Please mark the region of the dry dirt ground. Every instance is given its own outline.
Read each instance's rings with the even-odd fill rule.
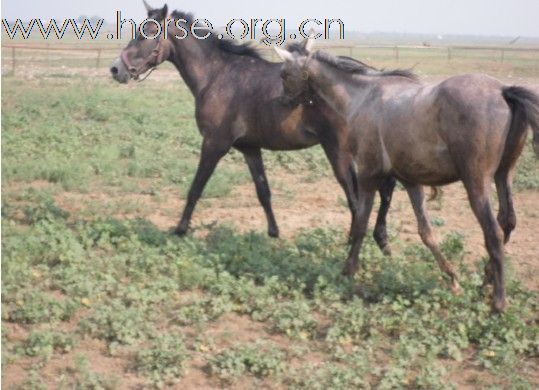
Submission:
[[[306,182],[304,177],[286,172],[271,173],[267,174],[272,190],[272,203],[282,238],[290,238],[302,229],[321,227],[328,227],[345,230],[349,228],[350,218],[343,193],[334,178],[324,178],[311,182]],[[234,225],[237,230],[244,232],[251,230],[265,232],[267,226],[263,210],[259,205],[252,182],[234,187],[231,193],[221,198],[202,199],[197,206],[191,222],[191,234],[204,234],[209,225],[228,223]],[[539,279],[536,274],[539,269],[539,247],[536,242],[539,235],[539,191],[515,191],[514,201],[517,217],[517,226],[506,246],[506,253],[513,268],[525,286],[539,292]],[[464,238],[466,255],[465,261],[474,262],[486,255],[482,231],[470,208],[465,190],[460,182],[443,187],[441,198],[427,203],[430,219],[439,222],[434,228],[440,238],[451,232],[459,232]],[[57,201],[60,206],[74,213],[87,202],[100,202],[105,208],[108,203],[128,201],[138,205],[143,214],[118,215],[121,217],[145,217],[165,231],[175,227],[184,204],[179,188],[169,187],[160,191],[159,196],[132,194],[127,196],[96,192],[84,194],[66,192],[57,195]],[[421,243],[413,211],[405,190],[396,188],[388,218],[389,233],[392,238],[409,243]],[[375,204],[369,226],[374,226],[378,204]],[[493,202],[497,210],[497,198],[493,194]]]
[[[283,239],[290,238],[303,228],[328,227],[345,230],[349,227],[349,216],[342,191],[333,178],[324,178],[309,182],[303,177],[286,172],[268,173],[273,192],[273,206]],[[84,194],[67,192],[57,193],[56,200],[61,207],[76,215],[88,204],[99,204],[104,207],[118,202],[127,201],[140,205],[137,213],[117,215],[122,218],[146,217],[163,230],[174,228],[184,204],[179,188],[169,187],[160,191],[159,196],[132,194],[127,195],[93,191]],[[243,232],[252,230],[263,232],[267,229],[265,217],[256,197],[253,183],[245,183],[234,188],[230,194],[221,198],[202,199],[194,213],[191,234],[204,235],[212,224],[230,223]],[[539,235],[539,192],[535,191],[515,192],[515,205],[518,223],[506,250],[517,276],[528,288],[539,291],[539,279],[536,274],[539,267],[539,249],[536,242]],[[482,233],[470,209],[465,192],[461,184],[454,184],[443,188],[442,199],[428,203],[430,218],[439,222],[435,229],[440,237],[450,232],[459,231],[465,238],[466,263],[476,263],[485,254]],[[142,388],[145,380],[130,372],[128,355],[107,356],[105,343],[98,340],[83,340],[71,353],[52,358],[45,366],[42,378],[53,389],[58,382],[59,377],[73,366],[73,355],[83,354],[87,357],[89,368],[94,372],[109,376],[114,375],[121,380],[120,388]],[[269,335],[262,324],[244,316],[229,312],[204,332],[213,338],[219,350],[238,341],[247,342],[270,337],[274,343],[286,347],[290,346],[290,339],[280,335]],[[402,189],[396,189],[389,214],[389,227],[394,248],[397,241],[408,243],[420,243],[416,228],[416,222],[406,194]],[[206,375],[203,352],[196,352],[190,361],[181,383],[181,389],[201,389],[220,388],[220,384]],[[452,379],[459,389],[474,388],[473,383],[484,382],[486,374],[482,369],[473,365],[471,357],[459,363],[458,375],[452,375]],[[8,388],[24,379],[25,371],[30,362],[23,359],[8,367],[4,377],[4,387]],[[9,330],[10,338],[25,340],[28,332],[18,324],[4,324]],[[275,388],[267,381],[252,383],[236,383],[233,388]],[[319,352],[307,359],[314,364],[323,364],[324,358]],[[68,323],[62,325],[66,331],[76,326],[78,319],[74,318]],[[188,338],[197,336],[194,329],[186,328],[185,333]],[[43,187],[49,184],[35,182],[32,186]],[[375,211],[370,220],[370,228],[374,225]],[[539,376],[531,379],[533,383],[539,383]]]
[[[282,239],[290,238],[303,228],[329,227],[348,230],[350,219],[343,192],[333,178],[324,178],[309,182],[304,176],[283,172],[267,172],[273,195],[273,206]],[[136,211],[115,216],[123,218],[146,218],[165,231],[176,225],[185,201],[178,187],[161,188],[158,195],[115,193],[97,186],[87,193],[61,192],[56,195],[57,204],[75,216],[92,204],[98,204],[102,207],[127,202],[137,205]],[[514,194],[514,202],[517,215],[517,227],[505,249],[515,275],[526,287],[539,292],[539,191],[521,191]],[[239,231],[266,231],[266,222],[263,211],[257,200],[253,184],[245,183],[234,188],[230,194],[221,198],[203,199],[199,202],[191,223],[191,234],[204,235],[212,224],[232,223]],[[444,187],[441,199],[427,204],[431,219],[440,222],[434,229],[440,237],[452,231],[463,234],[466,254],[465,261],[469,264],[476,263],[486,254],[481,230],[469,207],[466,194],[461,183]],[[144,380],[131,372],[125,355],[107,356],[105,343],[98,340],[83,340],[71,353],[54,358],[45,365],[42,379],[48,388],[55,388],[61,375],[73,367],[73,356],[80,353],[87,357],[90,370],[97,373],[117,376],[121,381],[120,388],[138,389],[144,387]],[[277,335],[268,335],[263,325],[245,316],[229,313],[207,329],[221,349],[238,341],[247,342],[270,337],[274,343],[288,347],[291,343],[290,339]],[[402,189],[396,189],[389,214],[389,229],[392,242],[401,241],[407,243],[420,243],[414,215],[406,194]],[[220,384],[206,375],[203,354],[198,352],[190,362],[179,389],[206,389],[221,388]],[[480,382],[487,374],[465,357],[452,379],[459,389],[473,389],[473,382]],[[7,367],[2,388],[6,388],[25,380],[25,369],[32,363],[23,359]],[[23,340],[28,336],[28,330],[17,324],[4,323],[12,341]],[[270,382],[238,383],[233,388],[274,388]],[[312,364],[323,364],[324,357],[314,354],[308,358]],[[49,183],[35,182],[21,187],[48,187]],[[68,330],[76,326],[78,319],[74,318],[69,323],[61,325]],[[529,379],[531,383],[539,384],[539,371]],[[378,205],[376,204],[369,225],[373,227]],[[194,330],[185,329],[187,335],[195,336]],[[539,84],[533,88],[539,92]]]

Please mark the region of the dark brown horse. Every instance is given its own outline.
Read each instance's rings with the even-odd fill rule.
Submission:
[[[125,48],[110,69],[115,80],[124,83],[138,78],[164,61],[169,61],[174,64],[195,97],[196,109],[195,116],[203,141],[199,165],[188,195],[183,215],[175,231],[179,236],[186,232],[195,206],[218,162],[232,147],[242,152],[255,184],[257,195],[267,217],[269,236],[278,237],[278,229],[273,213],[270,200],[270,192],[261,155],[261,149],[280,150],[295,150],[309,147],[320,143],[328,157],[338,181],[344,189],[352,214],[355,214],[356,177],[352,155],[340,153],[339,127],[344,123],[338,115],[321,115],[321,109],[314,103],[310,105],[289,104],[282,101],[281,64],[267,61],[248,45],[239,45],[227,40],[221,40],[212,35],[205,39],[198,39],[191,35],[178,39],[184,35],[178,26],[188,31],[193,20],[193,15],[175,11],[168,17],[166,4],[162,9],[153,9],[146,5],[149,17],[163,24],[168,23],[167,35],[162,34],[155,39],[147,39],[141,34]],[[377,243],[385,253],[389,253],[386,229],[386,217],[395,183],[390,177],[380,191],[381,202],[378,220],[374,233]],[[158,32],[158,26],[149,22],[145,27],[145,35],[154,37]],[[199,36],[205,35],[204,31],[197,30]]]
[[[485,269],[485,284],[494,283],[493,310],[502,312],[505,307],[503,248],[516,224],[511,189],[514,167],[525,143],[528,125],[533,128],[535,152],[539,155],[539,97],[523,87],[508,87],[485,75],[468,75],[456,76],[434,84],[424,84],[408,71],[377,71],[359,62],[346,58],[339,58],[323,52],[303,54],[278,48],[276,50],[285,62],[283,66],[283,83],[285,94],[290,98],[309,92],[323,100],[345,119],[349,128],[348,140],[343,154],[353,153],[358,167],[358,202],[351,249],[344,273],[353,275],[358,269],[358,255],[366,230],[375,192],[387,176],[394,176],[404,184],[415,212],[420,236],[432,252],[440,267],[451,279],[454,292],[460,289],[456,274],[439,249],[424,206],[423,185],[439,186],[460,180],[465,186],[472,209],[482,228],[490,260]],[[490,193],[493,179],[498,190],[499,212],[497,220],[492,211]]]

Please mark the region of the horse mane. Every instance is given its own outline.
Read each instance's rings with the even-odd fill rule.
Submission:
[[[251,57],[259,59],[263,59],[263,58],[258,50],[252,46],[250,42],[244,43],[241,44],[229,39],[218,39],[216,35],[212,33],[205,41],[207,41],[215,47],[220,50],[224,52],[238,55]],[[171,18],[175,19],[183,19],[187,21],[187,24],[191,24],[194,19],[194,14],[177,10],[172,12]]]
[[[331,66],[346,73],[365,75],[372,75],[386,77],[392,76],[395,77],[401,77],[416,81],[418,80],[418,76],[408,69],[381,70],[366,64],[350,57],[344,56],[335,56],[323,51],[318,51],[313,54],[314,58]]]

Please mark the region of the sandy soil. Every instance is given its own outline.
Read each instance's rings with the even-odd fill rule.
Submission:
[[[334,178],[326,178],[313,182],[305,182],[302,176],[281,172],[277,174],[269,174],[274,212],[279,226],[281,238],[290,238],[303,228],[328,227],[345,230],[349,228],[350,218],[343,193]],[[253,183],[236,186],[229,195],[221,198],[202,199],[197,206],[191,222],[191,234],[204,234],[210,225],[226,223],[234,225],[239,231],[246,232],[251,230],[265,232],[267,227],[264,213],[258,202]],[[536,275],[539,268],[539,248],[536,241],[539,236],[539,191],[522,191],[515,193],[514,202],[517,215],[517,226],[505,248],[509,260],[519,279],[529,288],[539,292],[539,280]],[[427,206],[431,220],[435,219],[443,225],[433,227],[439,237],[452,232],[459,232],[465,237],[465,262],[474,263],[486,255],[482,231],[470,208],[465,190],[460,183],[443,187],[441,199],[429,202]],[[172,229],[179,219],[184,203],[178,188],[170,187],[161,191],[158,199],[150,195],[135,194],[114,196],[109,194],[94,192],[88,194],[62,193],[57,196],[58,203],[68,210],[74,211],[87,201],[104,203],[125,200],[142,205],[144,215],[123,215],[119,217],[146,217],[162,230]],[[421,243],[413,211],[405,191],[396,189],[388,218],[390,237],[409,243]],[[369,226],[373,229],[378,204],[375,204]],[[497,201],[494,196],[493,201],[497,209]]]
[[[281,238],[290,239],[303,228],[330,227],[347,231],[350,219],[343,192],[333,178],[325,178],[312,182],[306,182],[303,176],[282,172],[267,172],[273,194],[273,207],[280,228]],[[176,225],[184,205],[179,188],[171,187],[159,190],[159,196],[140,194],[113,194],[103,189],[96,189],[84,194],[65,192],[56,194],[56,202],[75,216],[89,204],[96,203],[103,205],[119,202],[131,202],[141,205],[140,212],[118,215],[123,218],[147,218],[162,230],[169,230]],[[517,277],[526,287],[539,292],[539,248],[536,241],[539,236],[539,191],[515,192],[514,202],[517,215],[517,227],[505,248],[508,259]],[[206,233],[208,225],[225,223],[234,224],[239,231],[266,231],[266,220],[262,209],[257,200],[253,183],[236,186],[231,193],[223,198],[205,199],[201,200],[194,214],[191,234],[202,235]],[[486,254],[481,230],[470,209],[465,191],[460,183],[444,187],[441,200],[429,203],[428,207],[431,219],[436,219],[442,226],[434,227],[440,237],[455,230],[465,236],[465,261],[469,264],[475,264]],[[107,355],[105,343],[98,340],[83,340],[71,353],[55,357],[48,362],[42,371],[42,378],[49,388],[55,388],[62,374],[73,370],[73,357],[81,353],[87,358],[89,370],[108,375],[116,375],[121,382],[120,388],[140,389],[144,387],[144,380],[136,376],[129,367],[127,356],[121,354],[113,357]],[[205,333],[213,337],[219,351],[236,342],[250,342],[260,338],[269,338],[278,345],[289,346],[290,340],[278,335],[268,335],[263,324],[256,322],[245,316],[229,313],[208,328]],[[413,212],[405,192],[396,190],[389,215],[389,229],[393,244],[397,240],[409,243],[420,243]],[[208,377],[205,372],[204,351],[194,353],[179,388],[192,389],[220,389],[223,385]],[[473,367],[470,360],[459,363],[458,376],[452,378],[460,388],[475,388],[469,384],[486,374],[478,367]],[[3,376],[5,388],[23,381],[28,373],[24,370],[32,365],[32,359],[23,359],[8,366]],[[8,331],[10,341],[24,340],[29,334],[26,328],[17,324],[3,323]],[[238,383],[234,388],[274,388],[271,382]],[[322,364],[324,357],[313,354],[309,361]],[[67,328],[76,326],[77,318],[63,326]],[[44,187],[50,185],[44,182],[26,185]],[[195,334],[186,329],[186,336],[194,340]],[[372,213],[370,227],[374,226],[375,212]],[[539,377],[534,373],[533,382],[539,384]],[[531,86],[539,92],[539,84]],[[449,366],[457,363],[448,362]]]

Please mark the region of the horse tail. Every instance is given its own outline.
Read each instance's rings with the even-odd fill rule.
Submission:
[[[502,91],[502,95],[510,107],[512,115],[511,125],[506,142],[506,144],[513,144],[524,135],[528,125],[533,129],[533,141],[535,154],[539,159],[539,96],[527,88],[516,86],[504,87]]]

